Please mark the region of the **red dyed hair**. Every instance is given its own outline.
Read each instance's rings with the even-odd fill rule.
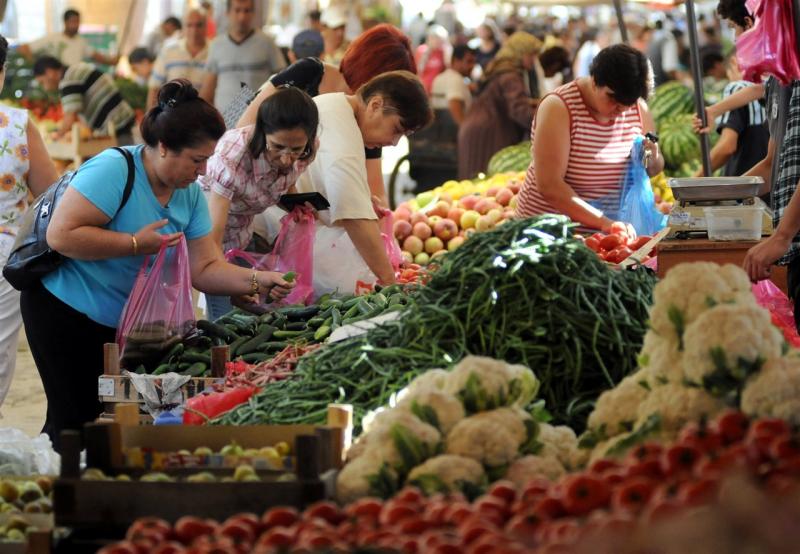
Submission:
[[[351,90],[355,91],[371,79],[382,73],[390,71],[403,70],[416,74],[417,70],[409,38],[397,28],[389,24],[380,24],[364,32],[351,43],[341,60],[339,69]]]

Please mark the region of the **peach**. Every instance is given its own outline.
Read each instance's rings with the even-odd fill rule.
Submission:
[[[426,240],[428,238],[432,235],[432,230],[428,223],[421,222],[414,224],[412,232],[414,236],[418,237],[422,240]]]
[[[428,216],[424,213],[419,211],[413,213],[410,218],[410,222],[412,226],[417,224],[421,222],[427,224],[428,222]]]
[[[508,206],[509,203],[514,196],[514,193],[508,188],[504,188],[499,191],[495,197],[496,201],[502,206]]]
[[[452,219],[443,219],[435,223],[433,229],[434,233],[437,237],[446,242],[458,234],[458,225]]]
[[[393,229],[394,235],[398,241],[402,241],[406,238],[411,235],[413,229],[411,224],[405,220],[401,219],[396,221],[395,221]]]
[[[464,212],[461,218],[460,223],[461,228],[466,229],[474,228],[478,218],[482,216],[476,211],[472,210],[468,210]]]
[[[461,208],[457,207],[450,207],[452,208],[448,211],[447,218],[457,223],[460,222],[462,216],[465,210]]]
[[[447,246],[448,251],[453,251],[464,243],[465,239],[463,236],[457,236],[448,241]]]
[[[439,200],[432,209],[427,212],[429,216],[438,216],[443,218],[446,217],[448,212],[450,208],[450,203]]]
[[[489,198],[485,198],[480,200],[475,204],[474,209],[476,211],[481,215],[487,214],[494,206],[495,202]]]
[[[403,243],[402,248],[405,251],[409,253],[413,256],[415,256],[424,250],[424,245],[423,240],[416,236],[413,235],[406,238]]]
[[[489,215],[481,215],[478,219],[475,224],[475,230],[480,232],[489,230],[494,227],[494,222]]]
[[[444,248],[444,242],[439,238],[434,236],[427,239],[424,244],[425,252],[432,254]]]
[[[460,203],[462,208],[467,211],[473,210],[475,206],[480,199],[480,197],[473,195],[468,195],[470,196],[465,196],[461,198]]]

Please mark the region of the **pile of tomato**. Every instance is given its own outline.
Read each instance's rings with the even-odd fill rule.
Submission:
[[[396,282],[402,284],[426,284],[430,278],[430,272],[435,269],[435,265],[424,268],[418,264],[413,263],[409,263],[400,268],[396,275]]]
[[[598,232],[588,237],[582,239],[586,245],[588,247],[598,254],[601,260],[616,264],[620,263],[627,258],[634,252],[646,244],[653,237],[646,235],[641,235],[637,237],[631,237],[628,233],[627,226],[623,223],[619,222],[615,222],[611,227],[609,234]]]
[[[623,459],[601,459],[591,464],[587,470],[567,475],[555,483],[538,479],[520,490],[503,481],[492,484],[486,493],[471,502],[459,494],[424,496],[415,488],[406,488],[388,501],[367,497],[344,507],[328,501],[317,502],[302,512],[286,507],[272,508],[261,516],[247,513],[236,515],[221,523],[189,516],[181,518],[173,525],[155,518],[140,519],[131,526],[124,541],[102,549],[101,554],[153,553],[158,554],[204,553],[348,552],[365,547],[403,553],[474,554],[532,552],[546,554],[568,552],[576,543],[597,537],[624,536],[653,522],[714,502],[723,477],[736,470],[747,475],[772,495],[791,495],[800,493],[800,439],[784,420],[768,418],[751,421],[738,411],[728,411],[709,423],[691,424],[684,428],[675,442],[669,445],[647,442],[632,448]]]

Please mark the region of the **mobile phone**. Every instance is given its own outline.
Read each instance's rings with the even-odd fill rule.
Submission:
[[[317,210],[320,211],[329,209],[330,205],[328,201],[324,196],[317,192],[310,193],[286,194],[280,197],[279,201],[280,205],[290,211],[295,207],[304,205],[307,202]]]

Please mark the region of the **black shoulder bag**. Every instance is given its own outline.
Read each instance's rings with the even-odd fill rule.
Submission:
[[[53,213],[63,194],[79,170],[65,173],[65,174],[48,188],[22,216],[18,233],[10,254],[2,272],[5,279],[16,289],[21,291],[35,286],[43,276],[55,270],[67,258],[49,247],[46,240],[47,229]],[[122,209],[128,200],[132,191],[135,175],[134,162],[131,153],[121,148],[113,147],[124,156],[127,162],[128,175],[121,203],[115,215]]]

